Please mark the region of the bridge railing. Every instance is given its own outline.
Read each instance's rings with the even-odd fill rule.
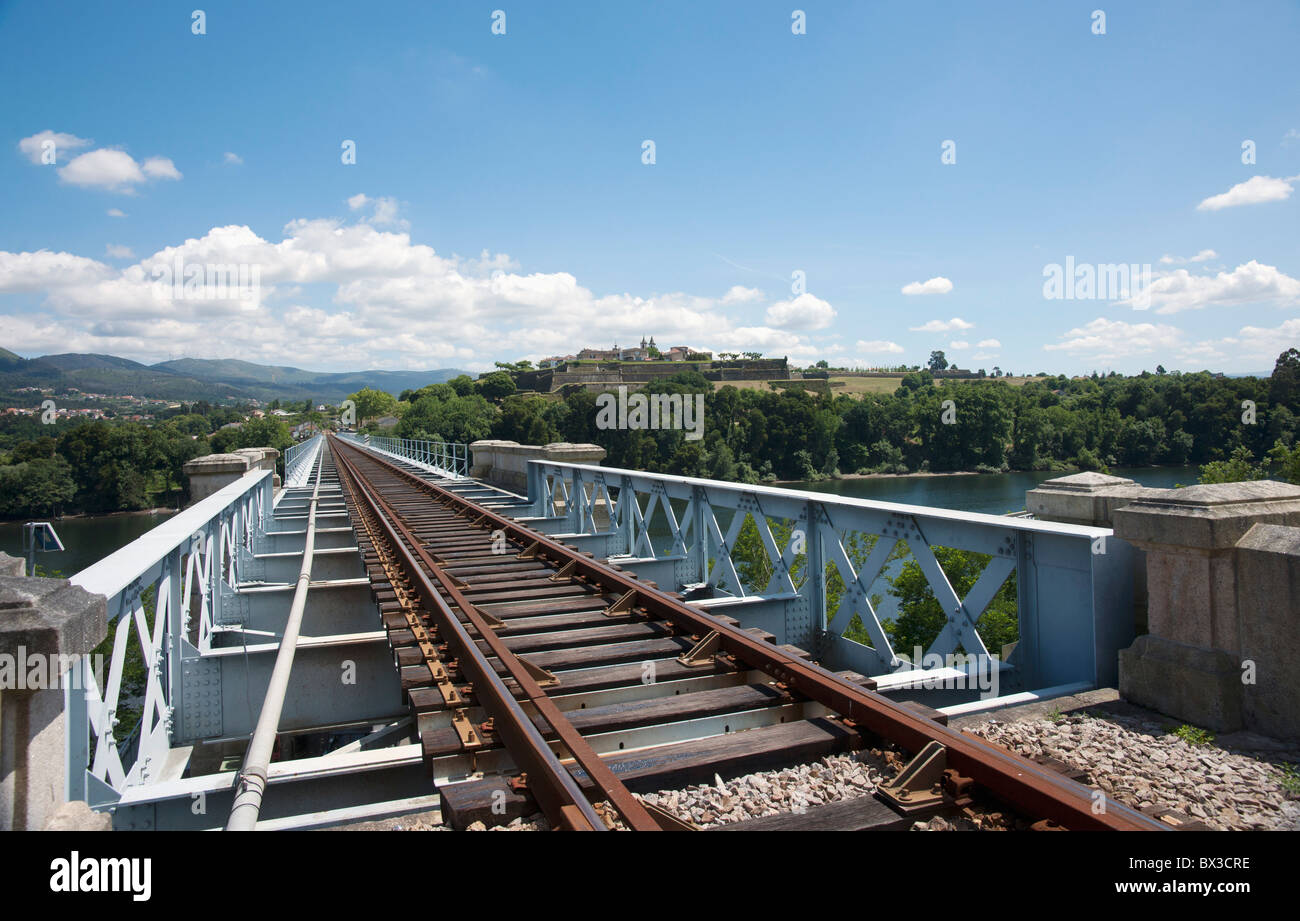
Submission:
[[[455,478],[466,478],[469,473],[469,452],[467,444],[397,438],[388,436],[360,435],[345,433],[342,437],[355,443],[381,451],[394,457],[412,461],[444,476]]]
[[[83,657],[65,679],[68,745],[67,752],[68,796],[101,808],[115,803],[126,788],[158,779],[173,744],[206,736],[205,709],[221,705],[219,681],[214,684],[217,699],[204,699],[202,689],[185,699],[182,687],[202,688],[202,675],[186,674],[212,665],[201,660],[201,652],[208,648],[213,625],[222,623],[223,607],[236,607],[241,573],[250,567],[273,513],[273,472],[257,468],[73,577],[71,582],[106,597],[112,651],[106,675],[96,669],[93,657]]]
[[[308,484],[323,438],[319,434],[287,448],[284,453],[284,487],[302,487]]]
[[[842,497],[820,493],[559,462],[533,461],[529,465],[530,510],[547,532],[571,534],[584,550],[638,561],[638,570],[668,590],[693,585],[699,595],[746,603],[764,616],[751,621],[838,667],[874,675],[920,667],[913,649],[896,649],[885,625],[905,605],[937,635],[924,651],[924,663],[953,656],[994,654],[1004,686],[1026,691],[1079,683],[1115,687],[1118,650],[1133,641],[1133,550],[1108,529]],[[989,650],[976,624],[995,600],[1003,620],[1014,590],[1015,642]],[[894,589],[909,555],[906,592]],[[981,626],[989,636],[1006,635],[1006,623],[997,631]]]

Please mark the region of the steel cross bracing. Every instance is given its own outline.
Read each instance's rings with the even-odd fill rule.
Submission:
[[[1022,690],[1070,685],[1115,686],[1116,653],[1132,641],[1133,550],[1108,529],[830,496],[823,494],[557,462],[529,462],[530,526],[647,573],[661,582],[702,587],[709,604],[747,612],[751,621],[836,663],[873,676],[915,668],[913,649],[894,649],[871,593],[897,553],[908,552],[946,616],[942,631],[923,653],[945,659],[961,651],[972,656],[999,656],[1003,687]],[[975,625],[1008,579],[1016,589],[1019,642],[1010,649],[987,649]],[[972,551],[987,558],[979,578],[960,598],[936,556],[935,547]],[[769,575],[764,585],[746,585],[733,554],[746,522],[755,529]],[[833,573],[844,584],[836,607],[827,608],[827,590]],[[871,644],[844,636],[855,619]]]
[[[466,530],[487,529],[526,549],[527,557],[557,568],[557,575],[596,587],[614,597],[622,593],[628,605],[669,623],[711,648],[767,673],[778,685],[807,696],[845,718],[848,724],[860,726],[917,754],[939,745],[950,771],[963,785],[972,781],[1019,808],[1072,828],[1155,828],[1159,823],[1117,803],[1097,815],[1092,792],[1038,765],[975,738],[951,730],[760,639],[730,623],[689,606],[676,596],[580,553],[393,464],[374,454],[368,462],[390,480],[401,480],[462,515]],[[485,637],[492,632],[480,626]]]

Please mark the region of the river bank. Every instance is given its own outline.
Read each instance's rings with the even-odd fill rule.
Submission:
[[[997,473],[957,472],[852,475],[836,479],[772,484],[784,488],[855,498],[992,514],[1002,514],[1024,510],[1025,493],[1045,481],[1078,471],[1044,470]],[[1144,486],[1165,488],[1197,483],[1199,467],[1170,467],[1112,468],[1109,474],[1131,479]]]
[[[77,512],[65,513],[55,516],[26,515],[13,517],[0,517],[0,524],[21,523],[36,520],[43,520],[51,522],[114,518],[118,517],[141,516],[152,516],[162,514],[174,514],[180,510],[164,506],[137,510],[126,510],[107,512]]]

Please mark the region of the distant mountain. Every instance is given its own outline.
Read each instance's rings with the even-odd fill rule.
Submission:
[[[374,370],[334,373],[311,371],[285,366],[268,366],[237,360],[179,359],[155,364],[154,368],[168,370],[191,378],[225,384],[250,392],[260,399],[312,399],[335,403],[364,387],[387,391],[397,397],[405,389],[416,389],[434,383],[441,383],[466,372],[456,369],[442,369],[422,371],[396,371]]]
[[[26,359],[0,348],[0,395],[10,395],[19,388],[32,386],[57,389],[73,387],[85,392],[185,401],[232,399],[339,401],[365,386],[399,395],[402,391],[445,381],[465,372],[451,368],[425,371],[367,371],[332,373],[305,370],[286,366],[268,366],[237,360],[180,359],[149,365],[110,355],[69,353]]]
[[[110,369],[141,371],[147,371],[149,366],[131,360],[103,354],[62,353],[62,354],[42,356],[32,361],[43,367],[51,367],[63,371],[95,370]]]

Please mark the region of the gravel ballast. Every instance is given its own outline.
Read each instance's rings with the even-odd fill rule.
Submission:
[[[1300,752],[1294,749],[1226,750],[1211,743],[1193,744],[1174,734],[1175,725],[1155,718],[1108,714],[1103,719],[1083,712],[1046,719],[1001,722],[996,717],[965,727],[970,731],[1028,757],[1046,755],[1087,773],[1094,788],[1133,808],[1166,807],[1220,830],[1300,829],[1300,803],[1284,784],[1284,766],[1300,760]]]

